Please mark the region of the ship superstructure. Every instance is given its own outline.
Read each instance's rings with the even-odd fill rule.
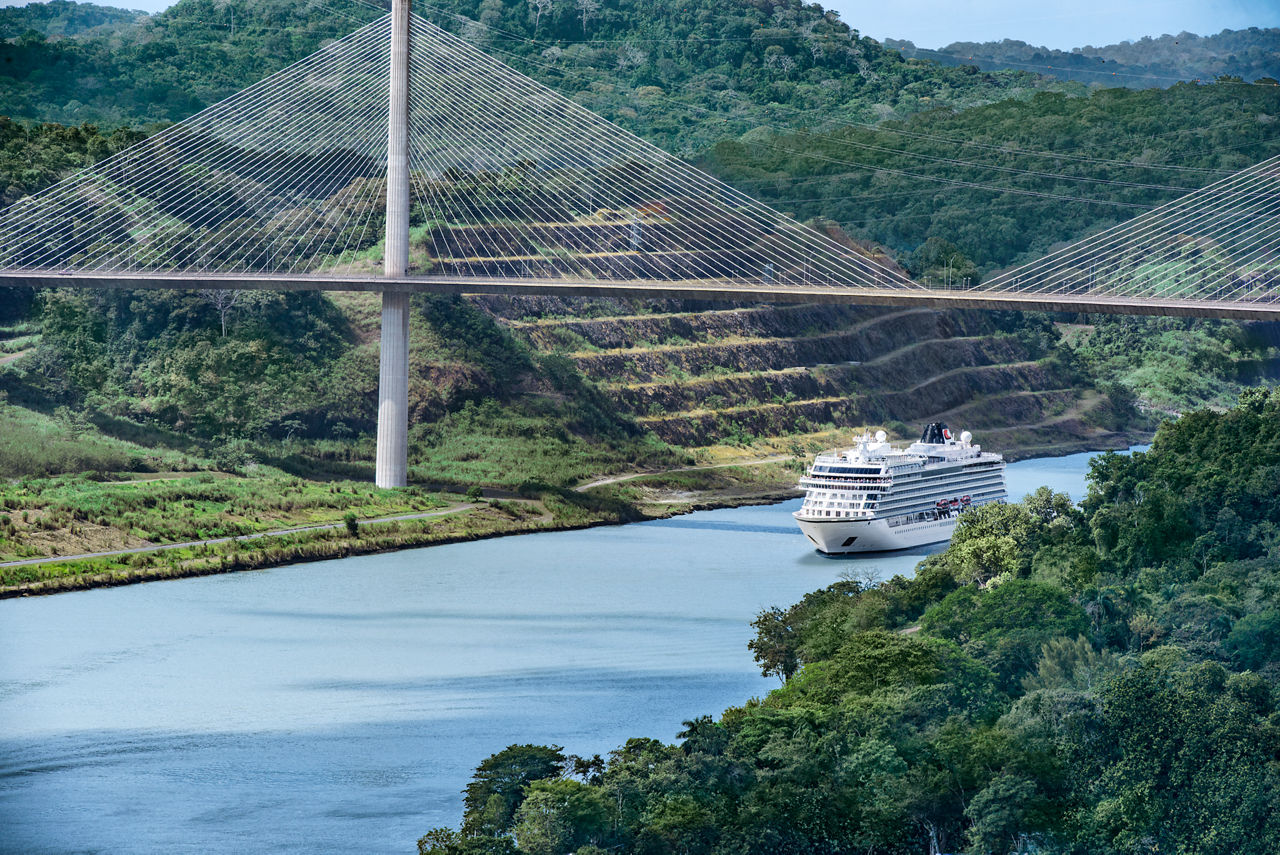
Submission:
[[[798,485],[806,491],[802,507],[793,514],[803,532],[822,553],[834,554],[901,549],[948,540],[965,509],[1006,499],[1003,456],[980,449],[966,430],[956,438],[944,423],[927,424],[919,441],[901,449],[891,446],[884,431],[858,437],[853,448],[818,455]]]

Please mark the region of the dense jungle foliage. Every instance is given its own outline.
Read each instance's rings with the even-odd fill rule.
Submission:
[[[605,2],[583,12],[567,1],[444,0],[417,10],[561,92],[800,219],[835,219],[856,237],[887,245],[904,258],[931,237],[951,242],[981,274],[1123,218],[1275,153],[1280,87],[1220,83],[1138,91],[1061,87],[1029,72],[990,72],[902,58],[815,5]],[[353,0],[322,7],[279,0],[248,3],[184,0],[123,36],[43,40],[33,31],[0,44],[0,114],[16,119],[95,124],[103,129],[183,118],[380,13]],[[57,175],[115,150],[128,136],[111,136],[111,145],[63,139],[66,134],[96,135],[93,130],[36,129],[18,123],[1,128],[5,203]]]
[[[220,469],[238,471],[256,459],[299,473],[362,473],[351,466],[371,459],[377,402],[378,348],[367,332],[376,321],[376,298],[342,308],[319,292],[46,291],[33,301],[43,324],[40,342],[27,357],[0,374],[0,399],[64,417],[111,435],[213,456]],[[415,297],[410,372],[411,456],[429,468],[426,477],[447,483],[519,486],[526,478],[560,487],[618,466],[679,464],[686,458],[644,433],[584,379],[567,359],[533,353],[488,315],[460,297]],[[42,474],[40,453],[9,458],[0,447],[0,475]],[[80,468],[101,468],[87,459]]]
[[[1165,90],[1102,89],[1082,98],[1051,92],[958,111],[938,109],[903,122],[889,121],[874,128],[850,127],[789,133],[765,131],[718,143],[697,160],[698,164],[761,199],[800,218],[825,217],[845,224],[851,233],[908,254],[932,238],[949,242],[962,256],[952,266],[977,266],[967,277],[1041,254],[1054,244],[1115,223],[1274,154],[1280,137],[1273,123],[1280,112],[1280,87],[1180,84]],[[939,285],[938,266],[915,263],[913,272],[931,275]]]
[[[964,284],[1267,156],[1275,150],[1280,87],[1213,84],[1146,90],[1103,89],[1084,95],[1039,91],[1045,82],[1025,73],[990,74],[907,59],[864,38],[815,5],[609,3],[584,11],[561,0],[546,5],[488,0],[418,9],[551,85],[668,147],[700,151],[694,162],[803,220],[837,221],[854,237],[887,245],[914,275],[928,282]],[[49,335],[29,361],[13,398],[105,411],[165,427],[236,436],[365,437],[372,418],[374,351],[326,297],[248,296],[231,306],[226,295],[50,296]],[[13,115],[64,116],[72,91],[105,124],[68,126],[0,119],[0,203],[8,204],[137,141],[156,125],[105,129],[123,122],[180,118],[379,13],[365,5],[185,1],[121,34],[46,40],[29,33],[1,44],[0,101]],[[1114,325],[1105,319],[1071,342],[1081,384],[1114,383],[1166,410],[1230,400],[1239,380],[1239,362],[1267,356],[1276,344],[1232,324],[1126,322],[1124,336],[1143,347],[1114,347]],[[437,335],[415,403],[415,418],[438,419],[491,396],[502,384]],[[22,292],[0,305],[0,323],[25,322],[40,307]],[[589,416],[557,414],[557,425],[606,425],[609,436],[625,428],[592,404]],[[515,380],[551,388],[554,375],[536,367]],[[89,15],[84,6],[47,8],[49,20]],[[281,354],[267,377],[255,371],[262,354]],[[444,450],[451,441],[424,429],[422,440]],[[489,413],[484,423],[507,430],[513,420]],[[474,15],[483,25],[461,22],[452,13]]]
[[[1249,83],[1263,78],[1280,79],[1280,29],[1251,27],[1243,30],[1224,30],[1218,34],[1202,36],[1186,32],[1154,38],[1150,36],[1101,47],[1086,46],[1067,51],[1034,46],[1018,40],[1005,39],[998,42],[956,42],[936,50],[918,49],[911,41],[886,39],[885,46],[900,50],[905,56],[932,59],[944,64],[975,65],[981,68],[1009,68],[1029,70],[1060,79],[1134,88],[1167,86],[1179,81],[1205,81],[1224,76],[1241,78]]]
[[[143,12],[67,0],[50,0],[50,2],[35,2],[24,5],[7,7],[0,11],[0,38],[11,39],[30,32],[51,39],[80,36],[103,36],[136,26],[148,16]]]
[[[929,63],[909,61],[851,30],[832,13],[795,0],[785,3],[635,3],[625,0],[592,4],[587,12],[568,0],[537,3],[491,0],[414,6],[418,13],[469,38],[564,92],[579,92],[593,110],[609,106],[632,129],[668,148],[694,150],[731,132],[742,133],[765,120],[770,103],[868,121],[942,104],[959,107],[998,100],[1054,84],[1026,71],[978,75]],[[186,0],[113,36],[51,40],[38,30],[27,30],[0,45],[0,114],[31,120],[112,125],[181,118],[382,15],[384,10],[356,0],[338,0],[324,5],[275,0]],[[672,118],[660,97],[666,92],[690,97],[694,109]]]
[[[924,560],[914,576],[872,585],[850,579],[808,595],[797,605],[760,612],[751,648],[764,673],[784,679],[781,688],[721,715],[688,721],[678,746],[634,738],[604,759],[566,756],[558,747],[514,745],[484,760],[467,790],[462,830],[435,829],[418,843],[422,853],[866,853],[1217,853],[1274,851],[1280,844],[1280,417],[1280,391],[1258,388],[1225,413],[1198,411],[1161,427],[1148,453],[1100,456],[1091,467],[1089,496],[1080,506],[1044,488],[1018,504],[985,506],[964,517],[947,551]]]

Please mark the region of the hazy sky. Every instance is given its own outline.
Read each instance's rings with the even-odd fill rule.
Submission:
[[[1059,0],[1043,0],[1039,3],[1023,0],[829,0],[822,5],[839,10],[844,21],[864,34],[879,39],[888,37],[912,40],[918,47],[937,48],[955,41],[991,41],[1009,38],[1060,49],[1092,45],[1096,46],[1185,31],[1207,36],[1225,29],[1280,26],[1280,0]]]
[[[936,48],[954,41],[986,41],[1010,38],[1061,49],[1090,45],[1096,46],[1186,30],[1203,35],[1229,29],[1280,26],[1280,0],[1041,0],[1038,4],[1032,0],[825,0],[822,5],[840,11],[842,19],[866,35],[881,39],[888,37],[911,40],[921,47]],[[167,0],[101,0],[102,4],[158,11],[172,4]],[[23,5],[12,0],[0,0],[0,5]]]

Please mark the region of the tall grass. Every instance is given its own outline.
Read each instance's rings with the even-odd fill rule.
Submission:
[[[0,486],[0,511],[36,513],[30,528],[63,528],[82,522],[119,529],[139,538],[158,543],[239,535],[298,525],[338,521],[348,512],[364,518],[432,510],[445,504],[422,490],[390,491],[355,482],[315,483],[270,472],[256,477],[216,477],[209,474],[143,483],[104,483],[78,476],[27,480]]]
[[[90,433],[80,425],[0,402],[0,477],[10,478],[51,475],[70,472],[104,471],[144,471],[156,460],[136,446]]]

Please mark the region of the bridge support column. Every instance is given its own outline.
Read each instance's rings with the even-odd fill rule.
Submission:
[[[382,333],[380,345],[380,371],[376,471],[377,487],[390,488],[407,486],[408,378],[409,334],[409,294],[402,292],[384,291],[382,295]]]
[[[390,63],[390,91],[387,161],[386,231],[384,247],[384,275],[393,279],[407,275],[409,257],[408,65],[410,12],[410,0],[393,0]],[[385,488],[405,487],[407,481],[409,294],[402,291],[387,290],[382,293],[382,335],[380,345],[380,375],[376,465],[375,478],[377,486]]]

